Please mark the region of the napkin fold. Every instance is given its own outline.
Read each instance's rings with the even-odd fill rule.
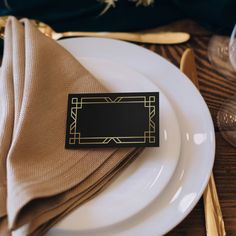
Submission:
[[[9,54],[5,54],[3,58],[2,67],[1,73],[0,82],[0,218],[6,216],[6,194],[7,190],[6,185],[6,159],[10,146],[12,137],[14,118],[14,103],[13,80],[13,66],[11,62],[11,57]],[[7,42],[4,47],[4,51],[12,51],[12,44]],[[11,32],[9,26],[6,30],[6,33],[10,36]]]
[[[0,81],[1,96],[0,101],[1,114],[0,119],[0,126],[1,130],[0,137],[0,169],[1,173],[0,192],[0,236],[4,232],[15,236],[42,235],[52,226],[72,210],[96,195],[123,169],[136,158],[143,149],[127,148],[101,148],[70,150],[64,148],[66,124],[67,102],[69,93],[97,93],[106,92],[105,88],[67,51],[55,42],[41,33],[32,25],[28,19],[24,19],[19,22],[15,17],[9,17],[6,27],[4,53]]]

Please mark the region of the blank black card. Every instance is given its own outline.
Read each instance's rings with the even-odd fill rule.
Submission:
[[[69,149],[74,149],[82,147],[148,147],[155,147],[159,146],[159,92],[146,92],[144,93],[122,93],[76,94],[69,94],[68,99],[67,125],[66,132],[66,140],[65,147]]]

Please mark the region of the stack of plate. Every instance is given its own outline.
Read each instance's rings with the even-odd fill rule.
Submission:
[[[136,45],[116,40],[92,38],[73,38],[58,42],[69,51],[111,92],[143,92],[160,91],[160,148],[146,148],[136,161],[132,164],[104,191],[92,200],[81,206],[48,232],[47,236],[107,236],[114,235],[135,236],[144,235],[155,236],[165,234],[183,220],[196,204],[203,193],[211,173],[214,160],[215,142],[213,123],[208,109],[201,95],[191,82],[175,66],[156,54]]]

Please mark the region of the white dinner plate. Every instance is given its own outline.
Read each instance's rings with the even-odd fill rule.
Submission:
[[[65,235],[69,236],[80,235],[126,235],[124,236],[143,235],[163,235],[183,220],[196,204],[201,196],[205,188],[212,170],[214,160],[215,144],[214,130],[212,120],[208,109],[202,97],[198,91],[189,80],[174,66],[166,60],[152,52],[136,45],[116,40],[92,38],[76,38],[60,41],[60,44],[70,51],[76,58],[84,57],[89,58],[96,58],[113,62],[119,64],[123,64],[137,71],[156,84],[168,98],[172,105],[176,113],[181,131],[181,152],[179,161],[175,172],[168,184],[158,196],[148,205],[143,210],[123,221],[113,225],[93,230],[88,229],[82,232],[78,231],[59,228],[54,228],[47,235]],[[81,219],[77,217],[76,221],[79,222]]]
[[[97,80],[105,86],[110,92],[154,92],[159,91],[160,103],[160,147],[156,148],[147,148],[141,153],[136,161],[131,165],[104,191],[95,198],[80,207],[63,220],[55,227],[58,229],[76,230],[82,232],[90,230],[96,230],[102,227],[107,227],[125,220],[136,214],[148,205],[151,201],[157,197],[167,184],[173,174],[179,159],[180,149],[180,142],[181,140],[179,127],[175,113],[170,104],[162,92],[154,84],[139,73],[130,69],[126,66],[100,59],[95,58],[79,58],[80,62],[93,74],[95,75]]]

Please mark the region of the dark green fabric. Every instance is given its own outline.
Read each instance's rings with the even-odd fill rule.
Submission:
[[[229,34],[232,32],[233,28],[236,23],[236,0],[173,0],[173,2],[185,16],[193,19],[208,29],[213,31],[217,33]]]
[[[3,1],[0,1],[0,15],[13,15],[21,17],[27,17],[37,19],[45,22],[52,26],[56,31],[78,30],[85,31],[134,31],[162,25],[169,23],[175,20],[186,18],[192,18],[207,28],[218,33],[229,34],[236,22],[236,0],[155,0],[154,4],[148,7],[140,6],[136,7],[134,2],[127,0],[117,0],[115,8],[111,7],[105,14],[101,15],[100,14],[106,6],[97,0],[12,0],[8,0],[9,8],[4,5]]]

